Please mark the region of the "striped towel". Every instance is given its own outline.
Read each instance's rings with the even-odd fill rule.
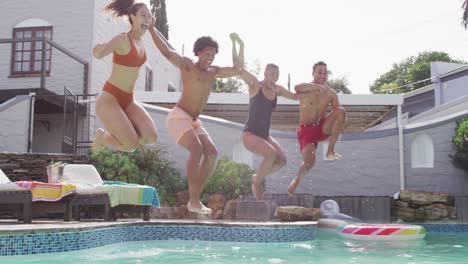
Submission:
[[[32,202],[39,201],[57,201],[68,195],[74,193],[77,187],[72,184],[64,182],[60,183],[46,183],[34,181],[17,181],[16,184],[20,187],[25,188],[31,190],[32,196]]]
[[[107,192],[109,197],[111,208],[122,204],[129,205],[152,205],[156,207],[160,207],[160,203],[158,195],[154,187],[143,185],[133,184],[115,181],[104,181],[104,184],[97,186],[98,189],[103,190]]]

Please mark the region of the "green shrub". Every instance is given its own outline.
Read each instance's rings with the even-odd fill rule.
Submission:
[[[116,152],[109,150],[103,150],[97,155],[91,154],[91,162],[96,168],[104,180],[119,181],[141,184],[156,187],[160,200],[168,203],[171,205],[175,204],[175,197],[178,192],[186,189],[186,181],[174,167],[162,156],[167,153],[162,149],[154,149],[141,147],[133,153]]]
[[[216,169],[212,177],[209,179],[204,191],[207,194],[221,193],[226,199],[235,199],[242,195],[251,194],[251,182],[252,184],[251,176],[255,173],[245,164],[241,164],[228,159],[227,157],[222,156],[218,162]]]
[[[468,172],[468,118],[466,118],[457,122],[456,135],[453,140],[453,142],[456,148],[456,152],[455,155],[450,155],[451,160],[455,167],[460,168]]]

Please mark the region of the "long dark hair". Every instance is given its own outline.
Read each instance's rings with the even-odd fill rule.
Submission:
[[[138,2],[140,3],[135,3],[135,0],[111,0],[113,1],[104,8],[105,12],[109,12],[116,18],[126,16],[128,16],[129,21],[132,25],[134,21],[132,21],[130,16],[131,14],[136,15],[136,14],[140,7],[145,6],[147,5],[144,3]]]

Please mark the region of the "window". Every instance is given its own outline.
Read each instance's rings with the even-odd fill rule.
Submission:
[[[147,67],[146,68],[146,76],[145,87],[145,91],[152,91],[153,89],[153,74],[152,70]]]
[[[11,67],[11,75],[35,74],[39,74],[41,70],[42,56],[42,41],[25,41],[23,42],[17,42],[13,44],[12,52],[13,52]],[[13,38],[17,39],[26,38],[37,38],[46,37],[52,40],[52,29],[51,25],[46,27],[33,27],[13,28]],[[46,49],[46,72],[50,75],[51,65],[51,57],[52,53],[50,44],[47,44]]]
[[[168,83],[168,92],[175,92],[176,90],[172,82],[170,80]]]
[[[411,168],[434,168],[434,148],[432,138],[425,134],[416,136],[411,144]]]

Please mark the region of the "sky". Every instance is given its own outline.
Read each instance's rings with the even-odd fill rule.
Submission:
[[[291,0],[287,1],[273,0],[166,0],[166,6],[169,29],[169,41],[176,50],[195,60],[192,50],[194,41],[200,36],[209,35],[219,42],[220,50],[213,64],[220,66],[232,65],[230,33],[237,32],[245,42],[245,61],[250,65],[259,65],[263,68],[268,62],[276,63],[280,68],[280,77],[278,83],[287,86],[288,72],[291,77],[291,85],[312,80],[312,65],[318,61],[325,61],[334,78],[346,77],[349,83],[349,87],[354,94],[368,94],[370,85],[383,74],[390,70],[393,64],[398,63],[409,57],[425,51],[440,51],[448,53],[452,58],[468,61],[468,31],[461,26],[461,10],[462,0],[394,0],[390,1],[378,0]]]

